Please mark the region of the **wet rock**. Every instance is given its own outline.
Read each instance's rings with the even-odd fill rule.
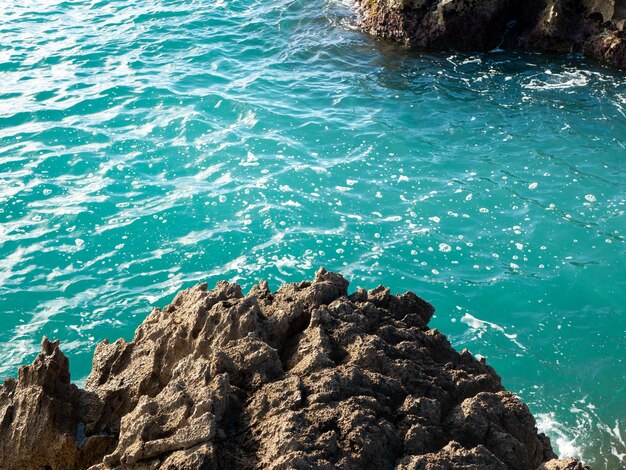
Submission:
[[[251,469],[323,468],[364,469],[585,469],[575,460],[557,460],[546,437],[538,433],[530,410],[512,394],[503,390],[499,376],[483,361],[478,361],[467,351],[455,352],[443,334],[426,326],[434,311],[431,305],[413,294],[393,295],[384,287],[348,294],[348,282],[340,275],[319,270],[313,281],[286,285],[272,293],[263,282],[244,296],[238,285],[221,282],[212,291],[202,284],[181,292],[167,308],[153,311],[138,328],[132,341],[103,342],[96,348],[92,371],[82,391],[70,383],[68,362],[57,344],[44,339],[41,353],[31,365],[20,369],[18,380],[8,379],[0,389],[0,467],[14,469]]]
[[[487,51],[498,47],[525,49],[562,53],[569,52],[581,52],[590,57],[621,68],[626,68],[626,0],[358,0],[362,11],[362,27],[373,34],[414,47],[433,50],[456,50]]]

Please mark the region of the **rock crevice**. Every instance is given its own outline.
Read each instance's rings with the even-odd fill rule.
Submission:
[[[348,282],[339,275],[321,269],[313,281],[285,285],[273,293],[263,281],[244,296],[238,285],[221,282],[211,291],[204,283],[182,292],[163,310],[155,309],[138,328],[132,341],[101,342],[95,350],[92,372],[82,390],[70,383],[69,364],[56,342],[42,341],[42,351],[31,365],[20,368],[18,379],[7,379],[0,389],[0,467],[7,469],[260,469],[442,469],[585,469],[578,461],[556,459],[548,438],[538,433],[531,413],[516,396],[504,390],[496,371],[466,351],[456,352],[441,333],[427,326],[433,311],[432,306],[412,293],[393,295],[382,286],[368,292],[361,289],[348,296]]]

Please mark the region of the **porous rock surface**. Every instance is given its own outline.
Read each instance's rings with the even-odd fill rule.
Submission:
[[[274,294],[263,281],[244,296],[238,285],[221,282],[211,291],[204,283],[182,292],[163,310],[155,309],[138,328],[133,341],[102,342],[95,350],[93,369],[83,390],[70,383],[68,361],[55,342],[44,339],[41,352],[30,366],[20,367],[18,379],[8,379],[0,389],[0,468],[5,469],[71,470],[76,469],[355,469],[444,469],[585,470],[578,460],[557,460],[547,437],[537,432],[533,416],[516,396],[504,390],[494,370],[465,350],[458,354],[440,332],[427,326],[434,308],[412,293],[394,296],[382,286],[371,291],[359,290],[348,297],[348,283],[342,276],[321,269],[312,282],[284,285]]]
[[[420,48],[435,50],[455,49],[460,50],[485,51],[499,47],[537,50],[557,53],[580,52],[603,62],[626,69],[626,0],[357,0],[363,11],[362,26],[374,34]]]

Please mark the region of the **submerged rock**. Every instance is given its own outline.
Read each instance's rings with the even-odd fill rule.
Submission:
[[[526,49],[560,53],[567,52],[581,52],[590,57],[621,68],[626,68],[626,0],[357,0],[363,11],[362,26],[371,33],[415,47],[434,50],[445,50],[449,49],[481,51],[491,50],[498,47]]]
[[[70,383],[68,361],[55,342],[43,341],[41,353],[30,366],[20,368],[18,380],[8,379],[0,389],[0,467],[4,469],[259,469],[443,469],[586,469],[577,460],[557,460],[547,437],[538,433],[530,410],[516,396],[504,390],[497,374],[483,361],[476,360],[467,350],[457,353],[442,333],[427,327],[434,307],[412,293],[393,295],[382,286],[370,291],[360,290],[348,296],[348,283],[342,276],[321,269],[313,281],[285,285],[273,293],[263,281],[244,296],[238,285],[221,282],[211,291],[204,283],[179,293],[169,307],[154,310],[138,328],[133,341],[102,342],[96,349],[91,373],[83,391]]]

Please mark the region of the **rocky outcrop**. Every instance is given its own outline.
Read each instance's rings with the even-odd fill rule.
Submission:
[[[154,310],[138,328],[133,341],[103,342],[96,348],[92,371],[83,390],[70,383],[68,361],[56,343],[44,339],[41,352],[31,366],[21,367],[18,380],[8,379],[0,389],[0,467],[4,469],[260,469],[455,469],[586,469],[577,461],[556,459],[547,437],[538,433],[530,410],[514,395],[504,390],[497,374],[483,360],[477,361],[468,351],[456,352],[440,332],[427,326],[434,308],[412,293],[393,295],[384,287],[348,294],[348,282],[340,275],[320,270],[313,281],[286,285],[273,293],[263,281],[244,296],[238,285],[221,282],[211,291],[204,283],[179,293],[169,307]]]
[[[621,68],[626,68],[626,0],[357,0],[363,11],[362,26],[373,34],[401,42],[410,46],[434,50],[454,49],[459,50],[486,51],[499,47],[528,49],[560,53],[574,51]]]
[[[82,431],[80,412],[80,401],[81,391],[74,385],[70,383],[69,364],[65,355],[60,351],[58,341],[53,343],[44,338],[41,352],[30,366],[20,367],[18,380],[10,379],[6,380],[0,390],[0,469],[40,469],[85,468],[89,466],[93,455],[101,455],[110,450],[116,439],[109,435],[94,435],[87,439]]]

